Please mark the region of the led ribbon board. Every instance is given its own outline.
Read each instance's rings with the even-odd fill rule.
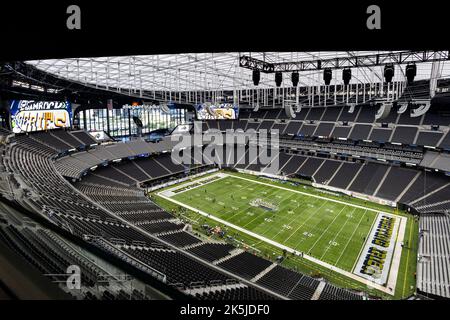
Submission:
[[[196,106],[196,112],[198,120],[224,120],[231,119],[229,120],[237,119],[239,110],[237,105],[229,104],[220,104],[216,105],[209,103],[204,103]]]
[[[11,126],[14,133],[30,132],[55,129],[59,128],[70,127],[72,114],[71,104],[69,102],[59,101],[44,101],[22,100],[12,100],[10,105],[11,119]]]

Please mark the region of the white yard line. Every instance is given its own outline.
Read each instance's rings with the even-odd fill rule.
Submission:
[[[343,250],[338,258],[338,259],[335,263],[335,265],[337,265],[343,255],[349,244],[353,238],[354,235],[359,228],[359,225],[360,227],[362,221],[365,216],[365,215],[366,210],[361,216],[361,218],[357,226],[354,230],[352,234],[349,238],[349,239],[346,244]],[[357,261],[359,257],[359,254],[356,260]]]
[[[273,236],[274,238],[278,236],[281,233],[287,230],[285,230],[285,229],[281,227],[279,231]],[[296,220],[297,220],[297,217],[292,219],[286,224],[284,224],[290,226],[290,224]],[[283,200],[287,201],[293,196],[295,195],[293,195]],[[287,238],[285,241],[288,240]]]
[[[336,233],[334,237],[331,241],[331,242],[335,242],[339,235],[347,224],[350,219],[350,217],[347,217],[347,218],[344,224],[343,224],[338,232],[339,233]],[[321,260],[332,246],[329,244],[320,258]],[[354,208],[351,214],[353,214],[355,212],[356,208]]]
[[[334,218],[332,221],[322,233],[314,243],[308,250],[308,252],[312,252],[311,251],[323,236],[325,233],[326,235],[327,230],[332,226],[334,222],[337,218],[342,212],[345,208],[345,205]]]
[[[303,222],[289,237],[284,240],[284,243],[290,239],[298,230],[304,226],[307,221],[308,221],[320,211],[320,209],[328,202],[323,202],[323,204]]]

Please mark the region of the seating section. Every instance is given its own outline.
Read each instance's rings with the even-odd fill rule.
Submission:
[[[344,107],[338,120],[339,122],[343,122],[347,121],[350,122],[354,122],[359,112],[359,108],[355,108],[352,113],[351,111],[350,113],[351,109],[352,108],[348,108]]]
[[[379,164],[375,163],[368,163],[363,165],[363,167],[351,185],[349,186],[349,190],[369,195],[373,195],[386,173],[389,168],[389,166]]]
[[[243,252],[219,264],[219,266],[229,271],[237,274],[242,277],[247,279],[251,279],[263,271],[270,266],[271,262],[267,260],[261,258],[247,252]]]
[[[331,105],[326,107],[302,107],[300,112],[297,112],[295,118],[289,119],[283,109],[264,108],[255,112],[250,110],[242,109],[240,113],[240,120],[220,121],[208,120],[205,127],[224,129],[230,128],[253,129],[279,129],[281,134],[290,135],[300,135],[306,137],[319,137],[347,138],[357,141],[368,139],[382,143],[389,142],[400,143],[406,145],[413,145],[439,147],[446,148],[450,147],[450,136],[438,145],[441,137],[447,133],[446,129],[450,122],[448,114],[432,107],[424,116],[411,117],[411,109],[403,110],[396,104],[385,118],[376,120],[375,116],[379,107],[366,104],[361,104],[354,107],[332,105],[336,101],[331,97],[327,100]],[[415,97],[429,98],[429,94],[424,93],[423,88],[429,84],[418,85],[420,81],[408,86],[400,100],[406,102]],[[432,131],[431,125],[437,125],[442,126],[436,131]],[[389,126],[381,128],[381,124],[386,124]],[[356,102],[352,96],[349,101]],[[285,124],[278,121],[287,120]],[[420,89],[416,90],[415,86]]]
[[[448,115],[437,112],[433,110],[430,110],[430,112],[428,112],[424,115],[423,124],[428,125],[450,126],[450,122],[448,116]]]
[[[220,288],[206,292],[200,293],[196,293],[195,297],[200,300],[245,300],[274,300],[274,297],[257,290],[251,287],[245,286],[241,286],[237,288],[228,288],[224,289]]]
[[[168,176],[185,172],[186,168],[182,165],[173,163],[169,154],[161,154],[150,157],[138,158],[131,161],[129,159],[119,163],[110,163],[108,168],[99,167],[94,172],[94,176],[101,179],[103,181],[108,180],[114,182],[118,182],[129,186],[141,182],[158,179]],[[80,177],[82,171],[86,170],[86,167],[81,164],[78,169],[74,170],[73,175],[68,171],[73,168],[67,166],[70,164],[78,165],[78,161],[77,157],[67,157],[62,164],[60,160],[56,160],[56,165],[59,171],[66,174],[64,174],[65,176]],[[89,157],[88,153],[84,153],[82,162]],[[194,168],[194,166],[190,166],[187,170]]]
[[[388,200],[395,201],[399,195],[403,192],[412,181],[412,179],[419,173],[415,170],[398,167],[391,167],[390,170],[385,179],[375,196]]]
[[[306,117],[305,116],[305,120],[317,120],[317,121],[321,119],[323,114],[325,110],[325,108],[321,107],[316,107],[314,108],[310,108],[310,110]]]
[[[315,158],[310,157],[306,160],[297,172],[299,174],[308,177],[312,177],[313,175],[318,169],[322,164],[324,161],[323,159]]]
[[[187,287],[200,283],[208,284],[210,282],[220,281],[225,282],[230,278],[227,276],[212,269],[207,268],[198,262],[190,259],[186,256],[178,252],[152,249],[142,249],[124,248],[123,250],[132,256],[137,258],[144,263],[166,275],[168,283],[173,284],[178,284],[180,283]]]
[[[425,214],[420,217],[419,234],[419,243],[417,273],[417,289],[421,294],[450,298],[450,216],[444,215]]]
[[[162,140],[154,143],[145,141],[140,139],[133,140],[126,143],[119,142],[106,145],[97,145],[82,152],[68,154],[56,160],[56,166],[59,172],[65,176],[71,178],[79,178],[90,169],[97,166],[101,166],[110,163],[114,160],[121,159],[135,158],[143,162],[154,157],[148,158],[150,154],[158,156],[163,152],[172,150],[176,143],[171,141],[169,137]],[[140,179],[139,172],[132,167],[127,167],[123,170],[131,169],[131,175],[139,180]],[[167,169],[161,168],[160,174],[167,174]],[[143,175],[144,177],[150,175],[150,172]],[[179,166],[175,168],[179,171]],[[144,162],[143,166],[147,165]]]
[[[304,275],[301,275],[290,270],[280,266],[276,266],[257,281],[257,283],[274,291],[281,294],[297,300],[310,300],[320,282]]]
[[[175,219],[168,213],[161,214],[162,210],[148,200],[140,190],[107,177],[116,177],[116,174],[105,173],[102,178],[74,183],[99,203],[93,202],[85,198],[65,180],[56,174],[52,157],[58,151],[25,135],[14,137],[6,147],[6,156],[2,159],[6,170],[14,172],[16,179],[20,176],[21,182],[17,188],[26,187],[32,189],[35,195],[31,198],[25,197],[15,199],[18,203],[34,211],[80,239],[98,245],[103,249],[123,259],[125,252],[136,258],[136,263],[141,269],[150,266],[167,276],[171,284],[181,283],[186,287],[197,281],[209,286],[210,281],[226,283],[231,277],[171,249],[151,234],[160,235],[160,239],[181,247],[202,244],[201,240],[179,229],[174,230],[174,224],[164,220]],[[42,245],[37,240],[32,243],[25,242],[33,235],[23,237],[9,226],[2,234],[3,238],[12,239],[10,243],[24,243],[22,247],[29,248]],[[61,271],[52,258],[47,261],[43,260],[40,264],[44,265],[43,272],[57,272]],[[158,224],[148,232],[145,231],[151,221]],[[105,293],[110,298],[118,295]],[[262,293],[251,296],[266,296]],[[116,246],[114,250],[108,249],[112,246]],[[89,295],[85,298],[94,298]]]
[[[178,231],[182,229],[183,229],[184,225],[183,224],[179,224],[167,221],[160,221],[162,222],[146,223],[137,224],[139,227],[149,233],[156,234],[171,232]]]
[[[302,122],[294,121],[290,121],[287,126],[283,134],[294,135],[295,135],[299,132],[302,125]]]
[[[432,132],[422,131],[421,133],[420,131],[417,140],[415,144],[423,146],[437,146],[439,142],[443,135],[443,133],[441,132]]]
[[[116,167],[112,166],[111,168],[102,168],[96,171],[96,175],[101,177],[104,178],[120,182],[126,185],[132,185],[137,183],[137,180],[134,179],[118,170]]]
[[[53,131],[49,131],[49,134],[54,136],[68,144],[72,147],[74,148],[78,148],[82,146],[83,146],[84,143],[75,137],[74,135],[67,131],[63,130],[51,130]]]
[[[292,155],[290,158],[282,168],[280,165],[280,171],[284,173],[286,175],[290,175],[295,173],[299,170],[300,166],[304,163],[307,158],[303,156],[296,155]]]
[[[374,128],[371,133],[368,139],[373,141],[382,142],[380,143],[389,142],[390,140],[390,138],[392,134],[392,130],[388,129]]]
[[[329,180],[331,178],[341,165],[341,162],[337,161],[329,160],[325,160],[322,166],[317,171],[314,176],[314,179],[316,183],[322,184],[326,184]]]
[[[41,273],[51,281],[59,284],[59,288],[74,299],[82,299],[97,300],[105,297],[112,300],[148,300],[147,295],[136,289],[130,289],[127,283],[117,283],[112,277],[102,260],[93,260],[87,257],[85,252],[79,249],[79,247],[36,222],[31,223],[27,216],[6,204],[0,202],[0,242],[20,259],[32,266],[35,270]],[[80,282],[81,290],[77,291],[70,290],[67,286],[65,280],[68,267],[75,265],[80,268]]]
[[[189,252],[200,257],[205,260],[212,262],[228,256],[234,248],[233,246],[228,244],[214,243],[206,243],[199,246],[193,247],[195,248],[188,249]]]
[[[58,274],[65,274],[67,269],[71,265],[78,265],[81,269],[81,284],[86,287],[91,287],[95,286],[100,276],[106,274],[105,272],[88,260],[84,258],[71,248],[55,235],[46,230],[41,229],[19,228],[11,224],[6,226],[0,226],[0,240],[10,248],[21,256],[43,274],[51,274],[54,281],[59,281]]]
[[[84,131],[72,132],[59,130],[12,137],[4,149],[1,169],[18,177],[16,183],[23,194],[33,194],[29,197],[19,197],[15,200],[23,206],[34,211],[80,239],[99,245],[99,239],[111,245],[120,257],[132,257],[138,265],[151,268],[167,276],[167,283],[199,299],[232,299],[272,298],[270,290],[291,299],[311,299],[321,282],[244,251],[238,254],[230,244],[206,242],[186,230],[183,223],[151,201],[138,187],[138,183],[186,174],[192,167],[174,163],[170,155],[173,145],[167,138],[158,143],[150,143],[140,140],[99,145]],[[400,165],[399,159],[412,159],[414,164],[419,164],[427,151],[419,146],[446,145],[445,131],[432,131],[427,127],[420,127],[407,115],[392,113],[388,119],[393,122],[389,128],[381,128],[375,121],[376,108],[358,105],[352,113],[342,108],[302,108],[295,119],[282,122],[284,110],[263,110],[241,114],[241,119],[234,121],[206,121],[203,128],[224,130],[231,129],[281,129],[280,171],[285,175],[302,175],[324,185],[410,205],[420,212],[435,217],[435,213],[450,212],[450,183],[440,172],[427,173]],[[51,249],[51,236],[27,227],[8,226],[0,227],[0,239],[38,268],[42,272],[60,272],[66,260],[57,258],[58,253],[49,254],[54,260],[43,258],[38,251]],[[422,275],[424,292],[438,291],[440,296],[444,287],[435,283],[446,283],[441,267],[434,266]],[[317,298],[322,300],[345,299],[361,299],[360,295],[326,284]],[[424,249],[424,261],[449,254],[439,245],[434,245],[433,249]],[[270,291],[259,290],[243,284],[223,270],[242,278],[253,281]],[[261,172],[264,166],[249,161],[234,167]],[[96,271],[89,270],[84,283],[88,286],[95,284]],[[436,234],[442,233],[447,222],[429,223]],[[127,293],[113,293],[106,290],[102,292],[103,299],[116,299]],[[370,156],[382,152],[390,157],[382,164],[380,159]],[[55,172],[55,168],[67,178],[75,178],[72,185]],[[440,122],[431,116],[420,117],[428,123]],[[197,287],[200,283],[204,290],[193,293],[185,289]],[[217,263],[217,267],[205,265],[198,260]],[[445,155],[432,162],[447,161]],[[435,243],[441,239],[437,236],[428,241]],[[349,121],[349,126],[342,125],[341,121]],[[321,150],[315,153],[311,146]],[[23,248],[31,248],[30,254]]]
[[[127,162],[121,163],[115,166],[115,169],[119,170],[120,172],[137,181],[142,182],[150,179],[150,176],[145,173],[141,168],[137,166],[135,161],[131,161]]]
[[[429,172],[425,171],[420,173],[420,175],[403,195],[399,202],[408,204],[419,199],[427,196],[432,194],[436,190],[444,186],[449,183],[448,178],[442,175],[435,172]]]
[[[336,122],[339,116],[343,109],[338,107],[334,107],[330,106],[325,108],[325,111],[322,117],[321,121]]]
[[[346,189],[347,187],[354,178],[361,167],[361,164],[357,163],[350,163],[344,162],[333,178],[328,184],[329,185],[338,188],[342,189]]]
[[[272,127],[274,123],[274,121],[270,120],[265,120],[261,122],[261,124],[258,129],[259,131],[264,130],[270,131],[270,130]]]
[[[349,138],[353,140],[363,140],[368,139],[372,126],[368,125],[367,125],[358,124],[354,125],[353,129],[350,134]]]
[[[314,135],[320,137],[320,136],[324,136],[326,137],[331,136],[331,132],[332,132],[334,128],[334,124],[332,123],[320,123],[315,132]]]
[[[312,278],[305,276],[299,280],[297,284],[292,290],[289,294],[289,298],[296,300],[310,300],[313,296],[319,284],[320,283],[316,280]]]
[[[140,161],[136,161],[136,165],[142,169],[148,175],[152,177],[152,178],[165,176],[170,174],[170,173],[166,168],[161,166],[159,162],[157,162],[155,158],[149,158]]]
[[[186,232],[182,231],[180,232],[172,233],[160,236],[158,237],[163,240],[168,242],[178,247],[184,247],[199,243],[201,242],[201,240]]]
[[[377,109],[376,107],[372,106],[361,106],[357,117],[355,120],[355,122],[360,123],[373,123],[375,120],[375,116]]]
[[[448,183],[443,186],[430,193],[424,197],[420,198],[414,202],[412,202],[413,206],[418,210],[423,213],[436,213],[440,212],[445,213],[450,213],[450,200],[448,196],[450,189],[450,185]]]
[[[397,127],[395,130],[391,139],[392,142],[400,143],[405,144],[413,144],[415,140],[416,135],[418,131],[419,130],[415,127]]]
[[[439,143],[439,147],[446,150],[450,150],[450,131],[447,132],[447,133],[440,144]]]
[[[59,152],[62,152],[73,148],[72,146],[60,139],[58,137],[47,132],[35,132],[30,136],[34,139],[50,147]]]
[[[347,138],[352,128],[352,127],[349,126],[343,127],[336,126],[333,131],[332,134],[333,137],[338,138]]]
[[[0,128],[0,136],[6,136],[11,134],[11,132],[5,128],[1,127]]]
[[[312,125],[304,124],[301,128],[299,132],[298,131],[298,135],[303,136],[309,137],[313,136],[315,131],[316,131],[317,127],[318,126]]]
[[[95,144],[97,143],[95,139],[90,135],[84,131],[75,131],[71,133],[73,134],[72,135],[86,145],[90,145]]]
[[[355,294],[349,291],[343,290],[342,289],[329,284],[326,284],[322,291],[320,295],[319,300],[362,300],[362,296],[360,295]]]

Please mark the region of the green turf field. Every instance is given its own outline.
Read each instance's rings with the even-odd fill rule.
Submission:
[[[203,222],[214,223],[213,218],[219,218],[234,225],[301,252],[351,273],[358,258],[378,213],[372,209],[393,213],[393,209],[357,199],[324,193],[310,186],[294,186],[289,183],[282,183],[243,174],[231,173],[226,177],[209,181],[205,184],[198,180],[192,185],[182,184],[176,187],[165,188],[174,191],[170,198],[159,203],[176,212],[181,207],[169,201],[174,200],[191,208],[185,218],[193,219],[194,224]],[[415,247],[402,253],[402,263],[399,270],[396,297],[406,297],[413,289],[414,280],[412,275],[415,268],[409,269],[408,259],[414,260]],[[332,272],[328,273],[325,268],[305,260],[292,257],[286,264],[302,270],[318,270],[340,286],[361,288],[361,283]],[[256,249],[277,251],[273,246],[242,232],[236,231],[233,227],[223,226],[245,243]],[[412,222],[408,217],[407,236],[411,240]],[[195,208],[212,216],[205,217],[195,213]],[[346,203],[335,203],[333,199]],[[257,182],[262,182],[269,185],[263,185]],[[313,197],[315,194],[322,198]],[[306,193],[301,194],[295,191]]]
[[[229,176],[175,195],[171,198],[220,218],[296,250],[300,251],[345,270],[351,271],[377,214],[371,211],[350,206],[289,191],[263,185],[236,177]],[[259,207],[251,206],[251,202],[259,199],[263,202]],[[266,205],[278,207],[274,210],[263,207]]]

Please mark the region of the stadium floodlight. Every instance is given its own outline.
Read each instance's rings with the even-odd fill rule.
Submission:
[[[349,68],[347,68],[343,70],[342,74],[342,78],[344,82],[344,85],[349,85],[352,75],[351,69]]]
[[[276,72],[275,75],[275,82],[277,87],[280,87],[282,82],[282,73],[280,72]]]
[[[260,81],[260,71],[258,70],[253,70],[252,75],[253,84],[256,86],[258,86]]]
[[[389,64],[384,67],[384,74],[385,80],[387,83],[391,83],[394,76],[394,71],[395,69],[393,64]]]
[[[291,76],[291,80],[294,87],[298,87],[297,86],[299,82],[299,73],[297,72],[293,72]]]
[[[324,70],[323,79],[325,83],[325,85],[330,85],[332,77],[332,72],[331,68],[327,68]]]
[[[406,66],[406,70],[405,72],[407,79],[408,84],[411,84],[414,80],[415,77],[417,73],[417,68],[415,63],[411,63]]]

